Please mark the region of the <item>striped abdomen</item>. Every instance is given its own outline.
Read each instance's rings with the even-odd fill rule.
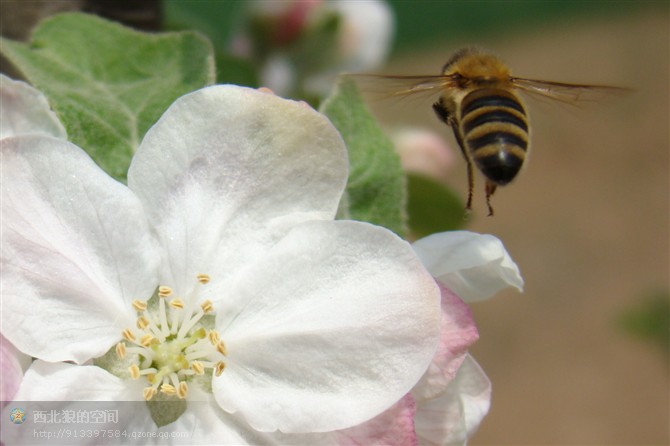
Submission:
[[[461,103],[459,120],[462,139],[468,153],[482,173],[492,182],[498,185],[504,185],[508,183],[517,175],[524,161],[528,147],[528,125],[525,110],[518,97],[509,91],[497,88],[482,88],[473,91],[465,96]]]

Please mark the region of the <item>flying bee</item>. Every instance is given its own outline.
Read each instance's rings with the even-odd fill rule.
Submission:
[[[617,87],[572,84],[528,79],[512,76],[507,66],[496,56],[477,48],[464,48],[457,52],[447,61],[439,75],[417,76],[355,75],[375,82],[387,80],[394,84],[391,96],[403,96],[438,91],[440,95],[433,108],[438,118],[452,129],[467,164],[468,192],[466,211],[471,211],[474,183],[473,163],[486,178],[485,187],[486,201],[490,217],[494,213],[491,203],[491,197],[499,186],[506,186],[516,177],[529,153],[529,134],[530,128],[526,108],[518,93],[520,91],[570,103],[586,99],[596,94],[627,90]]]

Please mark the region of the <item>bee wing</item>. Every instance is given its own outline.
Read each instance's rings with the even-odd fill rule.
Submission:
[[[399,98],[412,96],[429,95],[433,95],[443,89],[452,88],[454,85],[454,81],[451,76],[439,75],[392,75],[370,74],[344,74],[354,79],[361,90],[365,92],[369,92],[387,98]]]
[[[577,84],[535,80],[515,77],[511,77],[510,81],[513,86],[518,89],[529,94],[573,104],[592,101],[597,101],[610,94],[630,92],[630,89],[621,87]]]

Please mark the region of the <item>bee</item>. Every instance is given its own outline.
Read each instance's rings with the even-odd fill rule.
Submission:
[[[440,75],[415,76],[357,75],[372,80],[389,80],[394,82],[393,96],[405,96],[420,93],[439,91],[440,95],[433,108],[438,118],[452,129],[467,165],[468,193],[466,212],[471,211],[474,185],[473,163],[485,178],[485,193],[489,216],[495,214],[490,200],[497,188],[509,184],[518,174],[528,156],[530,127],[526,108],[518,92],[523,92],[570,103],[589,98],[593,94],[628,90],[618,87],[572,84],[528,79],[512,76],[507,66],[495,55],[478,48],[459,49],[444,65]]]

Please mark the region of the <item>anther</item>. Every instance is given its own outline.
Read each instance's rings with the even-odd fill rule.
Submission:
[[[217,377],[221,375],[223,372],[225,368],[225,363],[224,363],[220,361],[216,363],[214,372]]]
[[[174,298],[176,299],[172,299],[168,304],[171,308],[176,309],[183,309],[184,305],[184,301],[178,298]]]
[[[199,274],[196,276],[198,281],[202,284],[206,284],[209,283],[210,279],[210,277],[206,274]]]
[[[185,399],[188,393],[188,386],[186,382],[182,381],[179,385],[177,392],[177,396],[182,399]]]
[[[145,316],[142,316],[137,319],[136,324],[137,327],[142,330],[149,326],[150,322]]]
[[[203,375],[204,373],[204,367],[201,362],[197,361],[192,361],[191,364],[191,368],[195,373],[197,375]]]
[[[173,385],[167,383],[163,383],[160,388],[161,392],[166,394],[167,395],[174,395],[178,392],[177,391]]]
[[[122,333],[123,338],[131,342],[135,342],[135,336],[130,329],[124,329]]]
[[[159,297],[164,298],[169,297],[173,293],[172,289],[168,286],[159,286],[158,291],[158,295]]]
[[[128,368],[128,370],[132,379],[135,380],[139,378],[140,376],[140,370],[139,368],[135,363]]]
[[[152,399],[154,395],[158,392],[157,391],[154,387],[147,387],[143,389],[143,396],[146,402]]]
[[[146,334],[142,336],[140,340],[140,344],[145,347],[149,347],[154,340],[156,338],[152,335],[150,334]]]
[[[135,310],[139,312],[144,311],[147,309],[147,302],[136,299],[132,301],[132,305]]]
[[[202,305],[200,305],[205,314],[206,314],[212,311],[213,309],[213,305],[211,301],[209,300],[205,300],[205,301],[200,304]]]
[[[126,347],[125,343],[121,342],[118,342],[115,349],[118,358],[120,359],[124,359],[126,355]]]

